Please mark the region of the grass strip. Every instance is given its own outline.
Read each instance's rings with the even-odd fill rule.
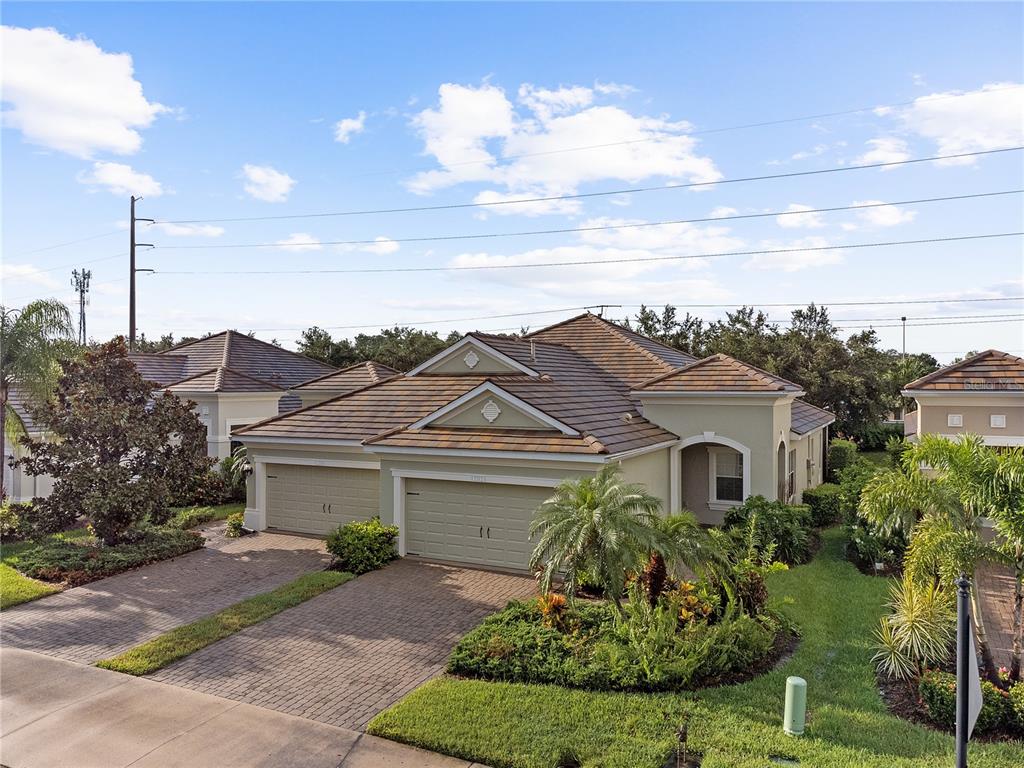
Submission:
[[[21,554],[38,545],[35,540],[0,544],[0,611],[27,602],[61,591],[62,585],[48,583],[31,578],[19,572],[15,567]],[[81,528],[53,535],[49,539],[71,541],[88,537],[87,529]]]
[[[116,656],[96,662],[95,666],[137,676],[146,675],[164,667],[238,631],[262,621],[286,609],[297,605],[354,578],[350,573],[331,571],[320,571],[306,574],[269,592],[248,598],[215,614],[176,628]]]
[[[583,691],[552,685],[513,684],[442,677],[424,685],[369,722],[368,733],[500,768],[545,768],[563,763],[605,768],[662,768],[677,747],[679,727],[686,725],[688,750],[702,754],[701,768],[766,768],[784,761],[816,768],[931,768],[952,764],[953,737],[892,716],[878,695],[872,663],[872,632],[884,610],[888,580],[862,574],[844,559],[845,536],[840,529],[825,531],[822,550],[812,562],[768,577],[774,607],[788,614],[802,630],[802,640],[793,656],[776,669],[747,683],[685,693],[650,694]],[[786,676],[799,675],[808,681],[808,726],[803,738],[788,737],[781,731]],[[971,742],[971,768],[1019,768],[1024,765],[1024,742]]]

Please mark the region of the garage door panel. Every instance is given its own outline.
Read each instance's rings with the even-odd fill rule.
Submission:
[[[533,546],[529,539],[529,526],[535,508],[552,493],[550,488],[514,485],[476,483],[453,481],[410,479],[406,481],[406,551],[411,554],[452,561],[519,569],[526,569]]]
[[[284,530],[324,535],[340,525],[356,520],[366,520],[379,513],[379,474],[378,470],[298,465],[267,464],[267,526]]]

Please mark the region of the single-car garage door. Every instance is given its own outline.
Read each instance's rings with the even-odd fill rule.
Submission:
[[[529,539],[529,528],[534,510],[553,493],[551,488],[456,481],[413,479],[406,479],[405,521],[407,554],[436,559],[514,569],[526,569],[534,546]]]
[[[366,520],[379,513],[379,470],[279,464],[267,464],[267,526],[290,531],[324,535],[340,525],[355,520]]]

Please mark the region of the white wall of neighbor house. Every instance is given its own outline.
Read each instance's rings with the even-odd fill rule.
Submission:
[[[24,467],[11,467],[7,465],[10,459],[16,459],[25,455],[25,449],[19,444],[12,446],[8,441],[7,448],[8,455],[5,459],[3,469],[4,473],[5,487],[8,497],[15,502],[28,502],[37,497],[46,497],[53,491],[54,480],[48,475],[33,476],[27,473]],[[39,433],[33,433],[32,439],[42,439],[43,435]]]
[[[259,421],[278,415],[278,402],[281,397],[280,391],[270,393],[196,393],[192,394],[182,393],[182,397],[196,402],[195,411],[200,421],[207,429],[207,439],[208,455],[219,460],[229,456],[231,452],[231,432]]]
[[[918,434],[937,434],[941,435],[976,434],[985,437],[986,441],[994,445],[1024,445],[1024,392],[987,396],[983,394],[917,397],[918,409]],[[1006,426],[994,426],[1001,423]]]
[[[802,502],[802,494],[804,490],[820,485],[823,481],[823,455],[824,429],[819,429],[800,437],[792,435],[790,445],[795,455],[794,477],[795,483],[794,502]]]

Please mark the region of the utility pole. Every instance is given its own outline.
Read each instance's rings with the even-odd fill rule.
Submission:
[[[77,269],[73,271],[71,284],[79,295],[79,343],[82,347],[87,343],[86,322],[86,311],[87,297],[91,275],[91,271],[83,269],[81,272]]]
[[[143,198],[131,196],[130,205],[130,288],[129,311],[129,351],[134,351],[136,343],[136,272],[141,271],[152,272],[148,269],[140,270],[136,268],[136,246],[143,246],[152,247],[152,244],[136,243],[136,222],[141,221],[147,221],[152,223],[154,219],[137,218],[135,214],[135,204]]]

